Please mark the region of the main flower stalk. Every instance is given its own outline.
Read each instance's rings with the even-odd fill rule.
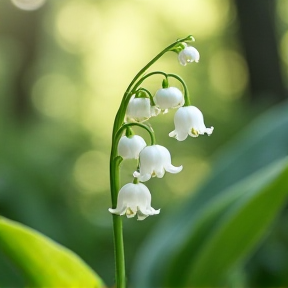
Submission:
[[[160,58],[167,52],[172,51],[178,53],[187,47],[182,43],[193,41],[193,37],[189,35],[185,38],[179,39],[164,49],[137,73],[127,88],[124,94],[119,108],[115,117],[112,135],[112,144],[110,158],[110,185],[112,205],[111,211],[117,211],[117,199],[120,188],[120,165],[123,159],[122,157],[118,155],[118,144],[121,137],[125,130],[130,128],[135,125],[145,129],[149,134],[154,151],[156,148],[161,150],[159,155],[161,162],[161,171],[164,171],[161,175],[158,173],[158,177],[163,176],[162,174],[166,171],[173,173],[177,173],[183,168],[174,167],[171,163],[170,155],[167,149],[156,144],[153,129],[146,125],[139,123],[125,123],[125,117],[127,110],[127,108],[132,96],[135,97],[135,93],[141,91],[148,94],[153,105],[153,97],[149,91],[143,88],[139,88],[143,81],[149,77],[156,74],[162,74],[165,78],[170,77],[175,78],[180,81],[183,87],[184,91],[185,106],[190,105],[190,102],[187,88],[183,80],[178,76],[173,74],[169,74],[159,71],[149,73],[145,75],[145,72]],[[124,247],[121,215],[113,214],[113,229],[115,254],[116,282],[116,288],[125,288],[126,286]],[[150,191],[143,184],[139,184],[138,187],[143,199],[148,199],[146,205],[142,207],[140,212],[135,211],[133,215],[137,212],[139,217],[143,219],[149,215],[158,214],[160,210],[155,210],[150,207],[149,199]],[[132,190],[130,191],[134,186],[130,185],[125,188],[121,199],[126,201],[126,195],[134,195]],[[182,62],[191,59],[189,50],[190,55],[186,54],[182,57]],[[139,176],[141,181],[141,174],[144,170],[143,166],[140,172],[135,172]],[[138,200],[137,196],[135,196],[135,204]],[[128,213],[132,209],[128,207]],[[139,180],[135,178],[136,184]],[[154,174],[154,170],[150,173]],[[125,206],[121,208],[125,210]],[[134,207],[137,210],[138,206]],[[124,202],[121,204],[126,205]]]

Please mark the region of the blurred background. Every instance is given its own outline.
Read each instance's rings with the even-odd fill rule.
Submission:
[[[178,38],[192,34],[196,39],[194,45],[201,54],[200,63],[181,67],[174,53],[167,54],[153,67],[166,72],[179,74],[186,82],[190,91],[192,105],[199,107],[204,114],[206,126],[215,126],[212,137],[190,138],[181,143],[168,137],[168,133],[174,129],[173,120],[174,111],[151,120],[159,144],[169,148],[174,166],[184,165],[183,173],[166,175],[163,180],[153,179],[147,183],[153,197],[152,204],[155,209],[161,208],[160,216],[150,217],[142,222],[124,219],[124,231],[128,277],[131,271],[137,251],[158,222],[173,209],[175,203],[181,203],[188,199],[213,171],[214,155],[257,116],[274,106],[283,103],[287,97],[288,69],[288,2],[284,0],[205,0],[156,0],[68,0],[0,0],[0,214],[34,228],[76,252],[111,286],[114,282],[113,240],[110,215],[109,168],[110,139],[113,121],[124,91],[136,73],[156,54]],[[287,229],[283,232],[281,228],[287,216],[284,210],[274,227],[274,231],[261,245],[263,251],[269,251],[269,255],[258,252],[252,254],[247,264],[247,279],[251,286],[278,286],[288,282],[286,274],[288,267]],[[0,287],[22,287],[25,281],[5,255],[0,253]],[[123,163],[122,177],[124,185],[130,180],[136,162]],[[155,77],[145,83],[152,93],[161,87],[161,78]],[[275,260],[276,265],[267,265],[267,257]],[[275,248],[275,242],[282,246],[281,250]]]

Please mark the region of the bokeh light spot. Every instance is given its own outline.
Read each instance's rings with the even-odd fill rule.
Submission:
[[[47,0],[11,0],[12,3],[18,8],[22,10],[25,10],[30,11],[39,9],[42,5],[43,6],[46,1]]]
[[[192,28],[191,32],[198,40],[198,34],[202,39],[218,33],[223,28],[225,24],[231,17],[235,17],[235,12],[231,8],[230,1],[226,0],[217,1],[213,0],[199,1],[182,0],[178,1],[170,1],[169,3],[165,0],[152,1],[142,0],[145,4],[155,6],[154,11],[158,14],[156,17],[161,19],[162,18],[169,22],[173,23],[171,27],[176,30],[178,29],[184,31]]]
[[[58,13],[56,21],[56,28],[57,26],[56,34],[58,41],[62,48],[63,48],[69,52],[76,53],[82,52],[88,49],[97,47],[98,42],[102,31],[100,15],[95,5],[92,4],[85,1],[71,1],[62,7]]]
[[[214,89],[216,89],[219,93],[219,97],[225,100],[231,101],[240,97],[243,95],[243,92],[247,85],[248,81],[248,71],[246,63],[243,57],[238,53],[234,51],[230,50],[222,50],[216,51],[211,59],[209,67],[209,73],[210,79]]]
[[[93,193],[97,193],[109,190],[109,157],[105,154],[95,150],[90,151],[86,152],[79,157],[76,162],[74,168],[74,178],[82,193],[90,194]]]
[[[38,110],[42,113],[46,115],[55,118],[70,118],[75,117],[78,102],[77,95],[77,89],[69,78],[64,75],[58,74],[50,74],[42,77],[34,84],[32,91],[32,99],[33,103]]]
[[[277,13],[280,18],[284,23],[288,24],[288,19],[287,14],[288,16],[288,1],[286,0],[278,0],[276,5]]]

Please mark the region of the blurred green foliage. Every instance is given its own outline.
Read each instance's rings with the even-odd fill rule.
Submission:
[[[271,129],[264,142],[260,141],[270,123],[260,118],[259,123],[248,129],[236,143],[258,143],[255,147],[258,157],[252,158],[252,154],[246,154],[242,145],[223,146],[256,116],[269,107],[266,103],[249,103],[249,76],[247,64],[238,36],[237,13],[233,1],[225,0],[189,1],[191,0],[167,1],[138,0],[134,1],[51,0],[35,11],[24,11],[17,8],[9,1],[0,1],[0,214],[8,218],[25,224],[41,232],[75,252],[99,274],[109,286],[114,283],[114,267],[111,218],[107,211],[110,206],[109,181],[109,164],[110,136],[114,117],[123,93],[131,79],[157,52],[177,38],[192,34],[196,39],[195,46],[201,53],[200,63],[185,67],[180,66],[174,54],[167,55],[153,68],[180,74],[189,86],[192,103],[202,110],[207,126],[215,126],[213,136],[187,140],[180,143],[166,136],[173,130],[173,112],[157,117],[151,121],[159,143],[171,151],[173,165],[184,165],[184,171],[176,175],[166,175],[163,180],[153,179],[147,184],[152,194],[153,207],[162,209],[159,216],[149,218],[141,223],[131,220],[124,219],[124,231],[128,278],[133,278],[132,271],[137,253],[141,253],[141,244],[146,243],[143,247],[158,246],[148,235],[154,229],[159,236],[161,222],[166,230],[170,212],[183,202],[189,203],[197,189],[196,199],[206,201],[208,196],[203,191],[216,195],[220,191],[274,160],[287,155],[286,126],[274,133]],[[247,256],[239,275],[245,274],[245,280],[251,287],[260,286],[287,285],[286,271],[288,264],[284,255],[288,255],[286,214],[284,210],[260,248]],[[287,1],[278,0],[276,17],[278,42],[284,78],[288,76],[287,35]],[[0,287],[24,287],[24,279],[5,254],[0,250]],[[122,183],[130,181],[135,162],[123,163]],[[161,79],[155,78],[146,85],[153,92],[161,86]],[[277,114],[285,115],[288,107],[283,105],[282,112],[271,112],[275,123],[282,123]],[[259,138],[255,141],[254,131],[258,132]],[[215,150],[224,150],[217,156]],[[220,177],[221,170],[227,174]],[[177,241],[171,241],[176,247]],[[235,235],[234,242],[239,240]]]
[[[76,255],[71,251],[54,242],[37,232],[24,226],[10,220],[0,217],[0,244],[1,248],[13,262],[23,273],[28,281],[29,287],[89,287],[100,288],[104,287],[102,280]]]
[[[151,236],[140,251],[134,268],[135,282],[140,281],[144,287],[157,287],[163,285],[163,279],[173,287],[188,287],[193,284],[197,287],[231,286],[240,287],[250,287],[271,285],[282,286],[288,281],[284,266],[279,270],[278,279],[266,282],[264,274],[258,283],[250,282],[249,275],[243,276],[247,259],[251,258],[251,253],[267,233],[272,221],[286,205],[288,189],[287,180],[287,160],[288,134],[282,132],[288,124],[288,107],[286,102],[264,114],[256,120],[217,155],[213,171],[208,179],[190,199],[186,199],[185,204],[178,205],[169,216],[160,221]],[[229,279],[235,267],[241,270],[233,279]],[[283,237],[279,242],[283,245],[287,245],[288,237]],[[273,162],[278,159],[277,164]],[[264,249],[262,256],[266,253]]]

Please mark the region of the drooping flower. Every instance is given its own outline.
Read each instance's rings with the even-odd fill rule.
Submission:
[[[188,44],[184,43],[186,47],[182,50],[180,51],[178,55],[178,59],[181,65],[185,66],[189,63],[195,62],[198,63],[200,58],[200,55],[197,49],[191,46],[187,46],[187,45]]]
[[[154,100],[156,105],[162,110],[164,110],[172,108],[176,108],[180,107],[184,105],[184,97],[182,93],[178,88],[174,87],[167,87],[169,88],[164,88],[160,89],[155,93]]]
[[[129,102],[126,113],[127,118],[134,121],[141,122],[149,119],[150,117],[159,115],[160,110],[155,106],[151,106],[150,99],[148,98],[135,98],[135,96],[132,96]]]
[[[141,151],[139,155],[140,163],[140,171],[134,171],[133,176],[138,178],[142,182],[148,181],[151,177],[155,177],[162,178],[166,171],[172,173],[178,173],[182,170],[183,166],[176,167],[171,164],[171,158],[170,153],[165,147],[158,145],[150,145],[152,146],[147,146]]]
[[[140,151],[146,146],[146,142],[145,141],[141,136],[137,135],[132,135],[128,137],[126,136],[122,136],[118,144],[118,155],[119,155],[124,159],[138,159]]]
[[[204,135],[204,133],[211,135],[215,127],[206,128],[202,112],[195,106],[187,106],[185,107],[180,107],[176,112],[174,118],[175,130],[169,133],[169,137],[175,137],[178,141],[182,141],[186,139],[189,135],[193,137],[197,137],[200,135]]]
[[[127,217],[130,218],[134,217],[137,213],[138,220],[143,220],[147,217],[151,215],[159,214],[161,209],[157,210],[151,207],[151,195],[149,190],[144,184],[140,183],[135,184],[133,183],[128,183],[121,188],[118,194],[117,202],[117,206],[115,209],[109,208],[109,212],[113,214],[122,215],[126,214]]]

